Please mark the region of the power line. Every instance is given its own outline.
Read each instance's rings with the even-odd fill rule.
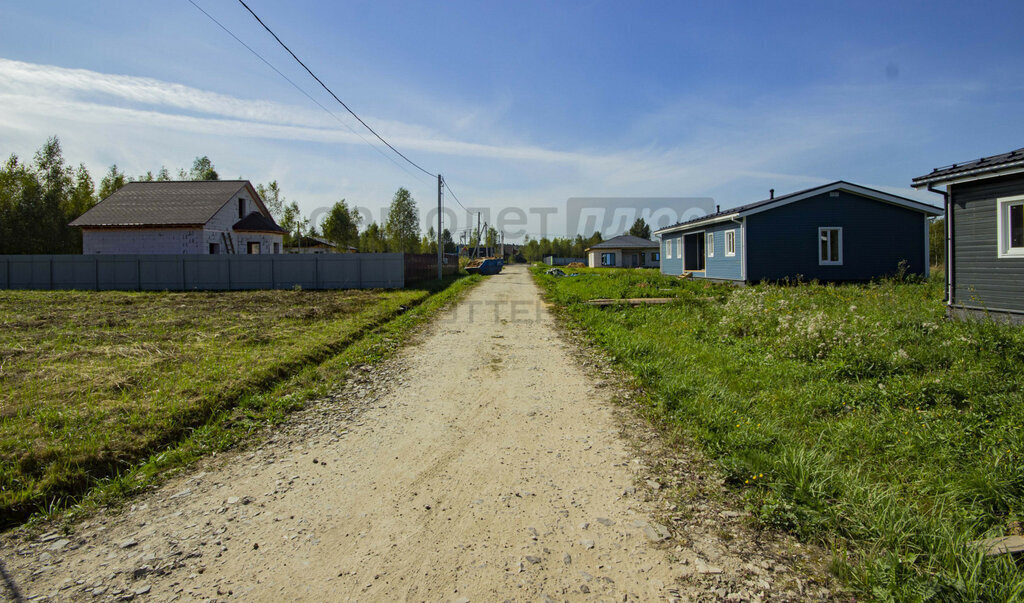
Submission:
[[[205,15],[225,32],[254,55],[296,89],[338,122],[385,158],[414,178],[419,178],[397,161],[377,147],[321,103],[246,43],[218,20],[200,6],[193,0],[188,0],[193,6]]]
[[[403,159],[410,164],[429,176],[436,177],[436,175],[428,171],[407,157],[388,142],[372,128],[349,107],[318,77],[295,54],[260,18],[243,0],[239,0],[240,4],[254,17],[267,32],[271,34],[274,38],[306,71],[313,78],[340,104],[378,139]]]
[[[446,187],[453,198],[467,213],[473,213],[463,205],[455,193],[448,184],[446,179],[443,179],[443,183],[445,187]]]

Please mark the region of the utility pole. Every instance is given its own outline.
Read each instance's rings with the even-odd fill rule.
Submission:
[[[474,258],[479,257],[480,237],[480,212],[478,212],[478,220],[476,236],[476,246],[474,252]]]
[[[437,265],[438,281],[443,279],[442,261],[443,255],[442,235],[441,231],[442,225],[442,207],[443,179],[441,174],[438,174],[437,178],[438,182],[438,210],[437,219],[438,223],[437,230]]]

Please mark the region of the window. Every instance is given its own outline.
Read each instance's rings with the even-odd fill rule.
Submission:
[[[819,247],[819,265],[842,265],[842,228],[838,227],[821,227],[818,229]]]
[[[682,258],[682,250],[681,246],[682,238],[672,239],[673,251],[675,257]]]
[[[601,266],[615,266],[615,253],[601,253]]]
[[[998,257],[1024,257],[1024,195],[1014,197],[997,199],[997,211]]]
[[[276,254],[280,254],[280,243],[275,242],[274,244],[273,242],[273,253]]]
[[[249,242],[247,245],[247,253],[253,255],[260,254],[260,242]]]
[[[714,233],[708,233],[706,236],[706,249],[707,257],[714,257]]]
[[[245,218],[245,199],[239,197],[238,202],[238,215],[239,219]]]
[[[655,262],[660,261],[660,256],[662,255],[658,252],[652,252],[651,261]]]
[[[665,257],[670,260],[673,256],[672,251],[672,243],[673,245],[672,239],[665,240]]]
[[[219,244],[217,243],[210,243],[209,246],[209,254],[218,254],[220,253],[219,248]]]
[[[731,257],[736,255],[736,230],[725,231],[725,255]]]

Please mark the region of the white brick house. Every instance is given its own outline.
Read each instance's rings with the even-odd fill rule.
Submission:
[[[241,180],[227,181],[189,181],[133,182],[127,184],[69,224],[83,229],[83,254],[253,254],[282,253],[284,230],[276,224],[250,182]]]

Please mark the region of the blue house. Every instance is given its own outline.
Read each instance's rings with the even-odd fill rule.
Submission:
[[[746,282],[773,281],[787,278],[816,279],[824,281],[863,281],[896,273],[903,263],[906,272],[928,276],[929,269],[928,218],[939,215],[941,210],[928,204],[842,181],[776,197],[772,194],[769,199],[715,213],[654,231],[661,239],[662,251],[661,272],[670,275],[690,274],[694,277],[720,281]]]

